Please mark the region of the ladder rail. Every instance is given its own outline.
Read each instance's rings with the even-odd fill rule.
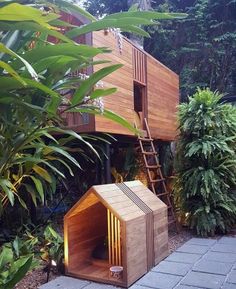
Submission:
[[[168,220],[168,225],[175,223],[176,229],[178,233],[180,231],[179,230],[175,213],[170,197],[170,194],[168,190],[165,182],[166,180],[163,175],[162,171],[161,166],[159,163],[158,154],[156,150],[154,145],[154,141],[151,135],[150,129],[146,118],[144,118],[144,124],[146,129],[147,135],[147,137],[138,137],[139,145],[140,146],[143,157],[144,162],[148,177],[148,181],[149,185],[151,188],[152,192],[158,196],[166,199],[162,201],[166,202],[168,213],[169,211],[172,218],[172,220]],[[160,192],[156,191],[158,190],[157,185],[161,183],[162,189]],[[156,174],[156,176],[154,180],[151,173],[153,170],[155,170]],[[149,151],[145,150],[145,144],[147,147],[147,143],[149,145],[148,150]],[[152,163],[150,163],[150,156],[152,159]]]

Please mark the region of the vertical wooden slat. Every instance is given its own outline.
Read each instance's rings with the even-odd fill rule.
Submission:
[[[120,267],[122,265],[121,256],[121,243],[120,228],[120,222],[118,219],[118,263]]]
[[[146,57],[145,53],[134,47],[133,46],[132,52],[133,70],[133,79],[143,84],[144,85],[146,85],[146,69],[147,71],[146,64]]]
[[[122,261],[121,242],[121,236],[120,223],[119,219],[115,216],[113,214],[108,208],[107,211],[107,218],[108,238],[108,246],[109,264],[112,265],[122,265]]]
[[[140,67],[141,65],[140,69],[141,77],[141,82],[143,82],[143,55],[144,54],[140,53]]]
[[[116,251],[115,262],[117,266],[118,264],[118,225],[117,221],[118,221],[116,217],[115,218],[115,247]]]
[[[112,252],[111,256],[112,255],[111,257],[112,265],[114,265],[114,255],[115,257],[114,250],[114,220],[112,212],[111,215],[111,244]]]
[[[107,218],[108,234],[108,250],[109,258],[109,262],[110,266],[112,264],[111,255],[111,231],[110,216],[110,212],[108,208],[107,211]]]
[[[138,50],[137,51],[137,55],[138,55],[137,59],[138,71],[138,79],[140,82],[140,54]]]
[[[144,82],[147,83],[147,57],[148,56],[144,55]]]

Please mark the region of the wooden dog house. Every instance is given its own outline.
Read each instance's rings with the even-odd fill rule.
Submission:
[[[66,274],[72,276],[116,285],[125,287],[129,286],[164,258],[168,255],[167,206],[156,196],[139,181],[133,181],[117,184],[100,185],[91,187],[88,191],[72,208],[64,217],[65,261]],[[119,280],[110,276],[110,267],[116,265],[123,267],[123,274]],[[105,248],[105,253],[103,257],[95,257],[97,251],[103,248]],[[107,242],[106,246],[102,245]]]

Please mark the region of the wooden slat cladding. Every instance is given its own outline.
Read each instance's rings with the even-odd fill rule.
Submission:
[[[132,54],[133,72],[133,76],[134,80],[144,85],[146,85],[147,79],[146,59],[147,55],[135,47],[132,47]]]
[[[168,141],[175,139],[177,132],[177,120],[176,118],[177,106],[179,103],[179,79],[178,75],[150,56],[151,57],[147,57],[147,84],[148,106],[148,122],[152,137],[155,139],[160,139]]]
[[[133,92],[133,78],[132,55],[132,46],[129,42],[124,39],[123,42],[123,48],[121,54],[117,46],[117,41],[112,33],[108,33],[108,35],[104,35],[103,31],[100,31],[93,33],[93,45],[96,47],[107,47],[112,50],[112,53],[107,53],[98,55],[94,60],[108,60],[112,62],[107,65],[116,64],[122,64],[123,66],[119,69],[103,79],[104,88],[117,87],[117,92],[113,94],[103,98],[103,101],[106,109],[109,109],[127,119],[130,123],[134,123],[134,115]],[[101,116],[95,116],[95,130],[99,132],[104,132],[127,135],[133,135],[131,131],[116,123],[108,120]],[[94,71],[97,71],[103,67],[104,67],[104,64],[94,66]]]
[[[107,65],[116,64],[124,65],[119,69],[103,79],[104,88],[116,87],[118,92],[103,98],[105,108],[113,111],[128,120],[131,124],[135,124],[135,118],[134,101],[134,82],[142,86],[147,88],[147,95],[146,99],[147,103],[147,117],[151,133],[154,139],[171,140],[175,139],[176,133],[176,107],[179,101],[178,95],[179,91],[179,78],[175,73],[159,62],[150,55],[136,47],[128,40],[124,37],[121,52],[117,45],[117,40],[111,32],[105,35],[103,31],[93,32],[92,42],[94,47],[107,47],[112,50],[112,53],[99,54],[94,60],[109,60],[110,64],[103,64],[95,65],[93,69],[95,72]],[[122,126],[103,117],[96,115],[90,125],[90,130],[87,130],[86,125],[77,126],[77,131],[88,132],[88,131],[105,132],[113,134],[119,134],[123,135],[134,136],[132,132]]]

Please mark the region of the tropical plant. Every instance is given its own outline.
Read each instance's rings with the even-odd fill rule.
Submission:
[[[0,101],[1,105],[0,110],[1,131],[0,136],[0,208],[2,212],[9,202],[13,207],[16,198],[25,209],[30,197],[36,206],[38,201],[44,201],[46,190],[55,190],[55,178],[66,177],[59,165],[65,167],[73,176],[72,165],[80,167],[78,161],[70,155],[69,141],[75,138],[88,147],[97,155],[97,153],[84,136],[79,135],[75,132],[59,128],[63,123],[63,115],[67,112],[102,114],[110,120],[114,120],[134,131],[133,127],[123,118],[94,104],[94,100],[115,92],[116,88],[100,89],[93,89],[99,80],[121,67],[118,65],[108,65],[85,78],[70,76],[74,71],[83,70],[92,65],[102,64],[93,60],[96,55],[109,52],[106,48],[96,48],[86,45],[75,43],[72,39],[86,33],[107,28],[118,28],[145,36],[149,34],[137,26],[141,24],[147,25],[154,24],[153,20],[161,18],[170,19],[184,16],[179,14],[163,14],[152,11],[143,13],[136,11],[107,15],[102,19],[98,20],[78,6],[62,0],[42,2],[36,2],[35,6],[29,1],[23,1],[24,5],[10,1],[2,1],[0,7],[0,18],[1,42],[0,46],[1,58],[0,65],[2,69],[0,73]],[[76,13],[81,14],[91,22],[78,28],[61,20],[60,11],[67,13]],[[87,157],[81,148],[77,154]],[[56,44],[51,43],[49,37],[54,37]],[[57,136],[63,134],[63,139]],[[67,32],[63,32],[66,28]]]
[[[43,233],[43,245],[41,249],[41,258],[48,263],[48,264],[51,268],[52,265],[57,267],[57,269],[61,269],[63,267],[64,247],[64,242],[62,237],[53,229],[51,225],[48,225],[45,229]]]
[[[236,179],[236,152],[235,148],[236,132],[236,108],[228,104],[219,104],[222,95],[217,92],[211,92],[209,89],[199,90],[189,99],[189,103],[179,105],[179,129],[180,131],[177,148],[177,167],[176,165],[177,176],[175,186],[175,196],[177,203],[184,214],[190,227],[196,230],[197,234],[204,236],[213,235],[217,232],[227,232],[235,224],[236,218],[236,195],[235,191]]]
[[[21,238],[16,237],[14,241],[10,243],[6,243],[1,247],[0,252],[0,289],[13,289],[16,284],[22,279],[29,270],[38,266],[38,261],[34,257],[34,249],[39,239],[28,234],[24,239],[19,239]]]

